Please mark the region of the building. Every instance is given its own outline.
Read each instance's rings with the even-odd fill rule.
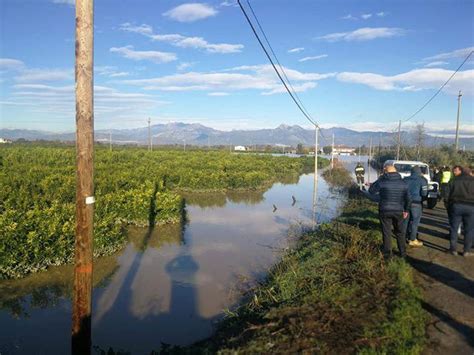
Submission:
[[[234,149],[234,151],[245,151],[247,150],[245,146],[235,146]]]
[[[3,144],[12,143],[12,141],[8,139],[2,138],[0,136],[0,144]]]
[[[334,147],[334,154],[337,155],[356,155],[356,148],[352,148],[345,146],[340,145]]]

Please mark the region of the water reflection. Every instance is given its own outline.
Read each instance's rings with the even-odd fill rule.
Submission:
[[[103,349],[123,349],[136,353],[149,353],[151,349],[159,349],[161,343],[185,345],[212,335],[213,323],[222,316],[222,310],[236,304],[240,298],[239,286],[243,280],[255,281],[263,277],[291,241],[288,237],[290,226],[295,226],[296,233],[311,223],[313,202],[313,174],[300,176],[297,184],[276,183],[270,190],[241,193],[186,194],[189,223],[161,226],[149,229],[129,228],[129,242],[119,255],[96,260],[94,276],[93,315],[93,344]],[[33,275],[28,279],[0,283],[0,329],[0,354],[5,347],[12,353],[67,353],[69,349],[70,303],[72,268],[68,266]],[[320,178],[317,212],[319,222],[327,221],[335,215],[339,201]],[[40,337],[36,334],[40,323],[48,331]],[[273,213],[273,204],[278,209]],[[19,322],[13,316],[20,316]]]

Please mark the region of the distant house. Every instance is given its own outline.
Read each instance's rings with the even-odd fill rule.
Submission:
[[[357,148],[352,148],[345,146],[340,145],[334,147],[334,154],[337,155],[355,155],[356,149]]]
[[[247,150],[245,146],[235,146],[234,149],[234,151],[245,151]]]
[[[8,139],[2,138],[0,138],[0,144],[5,144],[12,143],[12,141]]]

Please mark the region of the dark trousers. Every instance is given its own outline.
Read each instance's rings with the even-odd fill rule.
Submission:
[[[356,175],[357,182],[360,186],[360,184],[364,184],[364,175]]]
[[[409,213],[409,218],[404,219],[404,228],[406,237],[411,241],[417,240],[418,227],[421,220],[422,212],[422,203],[412,203]]]
[[[401,256],[404,257],[406,256],[406,245],[404,233],[404,220],[402,212],[380,212],[379,217],[381,224],[383,237],[384,255],[390,257],[392,249],[391,245],[392,231],[392,227],[393,227],[397,241],[397,245]]]
[[[474,206],[466,204],[458,203],[454,203],[450,208],[450,250],[455,252],[457,248],[458,230],[461,223],[462,222],[464,226],[464,252],[470,252],[473,243],[474,233]]]

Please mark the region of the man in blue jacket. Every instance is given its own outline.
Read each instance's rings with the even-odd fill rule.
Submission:
[[[419,166],[414,166],[411,170],[411,176],[407,177],[403,180],[408,183],[408,189],[411,201],[411,204],[409,212],[409,218],[405,219],[405,223],[404,228],[406,232],[406,236],[408,237],[410,246],[421,246],[424,244],[417,239],[418,228],[422,214],[422,206],[423,200],[428,194],[428,185],[426,179],[422,175],[421,170]]]
[[[384,173],[369,189],[369,193],[375,195],[379,195],[379,218],[381,223],[382,229],[384,249],[384,255],[387,259],[391,257],[392,250],[391,245],[392,225],[397,239],[397,244],[401,257],[406,257],[406,243],[404,233],[404,221],[408,216],[408,212],[410,209],[411,202],[408,190],[408,185],[397,172],[392,162],[387,162],[384,166]]]

